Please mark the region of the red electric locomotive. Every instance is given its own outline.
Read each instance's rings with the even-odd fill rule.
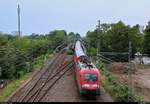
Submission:
[[[76,41],[76,43],[74,49],[75,53],[74,58],[74,67],[76,75],[76,79],[79,90],[80,93],[84,95],[92,94],[96,95],[100,95],[100,86],[101,84],[100,73],[98,69],[96,67],[88,58],[84,51],[85,48],[84,47],[81,43],[80,41]]]

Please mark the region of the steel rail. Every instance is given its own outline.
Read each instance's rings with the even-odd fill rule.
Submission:
[[[46,67],[46,69],[42,75],[38,78],[40,80],[37,80],[37,82],[32,86],[34,87],[30,87],[32,88],[25,94],[26,95],[17,100],[17,102],[21,102],[24,101],[24,100],[29,94],[36,86],[38,83],[43,76],[43,74],[44,76],[47,71],[48,71],[49,67]],[[62,52],[60,52],[56,54],[56,58],[55,56],[54,58],[48,66],[50,66],[54,64],[54,63],[58,58],[61,54],[60,53]]]

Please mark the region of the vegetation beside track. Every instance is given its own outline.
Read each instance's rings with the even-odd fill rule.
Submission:
[[[24,36],[20,37],[9,34],[4,33],[0,33],[0,81],[1,79],[5,80],[14,79],[20,78],[23,75],[32,71],[32,64],[35,59],[40,56],[48,53],[51,54],[55,49],[55,48],[63,43],[67,34],[64,30],[56,30],[44,35],[38,34],[33,33],[32,35],[28,36]]]
[[[32,72],[28,73],[24,75],[22,75],[19,79],[15,79],[10,82],[2,91],[0,94],[0,102],[4,101],[7,97],[11,95],[22,83],[23,82],[29,78],[32,74]],[[32,71],[36,70],[40,70],[40,69],[42,66],[47,60],[48,59],[53,56],[52,55],[51,53],[51,55],[47,54],[41,56],[36,58],[33,63],[34,70]]]
[[[112,24],[107,23],[103,23],[99,26],[101,27],[100,32],[97,28],[93,31],[88,31],[85,37],[84,38],[85,44],[86,42],[87,48],[88,56],[92,56],[92,57],[97,55],[98,41],[99,43],[100,41],[99,46],[100,44],[99,51],[103,53],[100,53],[103,55],[115,61],[122,62],[127,62],[128,60],[128,55],[122,54],[105,54],[102,52],[107,52],[119,53],[128,52],[129,46],[129,41],[133,42],[132,43],[132,58],[133,58],[135,53],[139,52],[143,54],[146,54],[150,56],[150,23],[149,21],[143,32],[140,31],[140,25],[137,25],[139,24],[133,26],[127,25],[124,22],[120,21],[116,23],[110,23]]]
[[[128,93],[128,86],[122,83],[118,82],[116,78],[112,75],[110,73],[106,68],[103,63],[101,64],[97,64],[97,65],[101,72],[102,85],[107,92],[113,97],[115,101],[128,102],[126,101],[135,102],[139,102],[143,101],[143,97],[141,96],[133,95]],[[130,100],[128,100],[128,96],[130,95]]]
[[[0,101],[2,101],[7,97],[14,91],[16,90],[21,83],[24,80],[29,78],[32,71],[42,66],[47,58],[48,58],[48,54],[52,54],[56,47],[60,45],[64,42],[67,37],[69,38],[68,41],[71,41],[75,38],[71,38],[76,35],[72,32],[68,34],[67,34],[65,30],[56,30],[52,31],[47,34],[37,34],[33,33],[32,35],[28,36],[21,36],[23,37],[14,36],[14,35],[1,32],[0,33],[0,81],[9,82],[7,85],[2,83],[0,83],[0,85],[4,85],[4,89],[0,89]],[[70,54],[72,54],[71,50],[69,53]]]

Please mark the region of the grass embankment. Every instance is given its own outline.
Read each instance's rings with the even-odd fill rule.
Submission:
[[[128,86],[122,83],[119,83],[115,77],[110,74],[110,73],[106,68],[104,64],[99,64],[97,65],[101,72],[102,84],[105,90],[112,96],[115,101],[128,102],[128,101],[133,102],[140,102],[144,99],[140,96],[137,96],[132,94],[128,92]],[[129,98],[131,99],[128,99]]]
[[[32,74],[32,72],[28,73],[22,76],[18,79],[13,80],[4,88],[0,94],[0,102],[4,101],[7,97],[11,95],[22,83],[24,81],[28,79]],[[46,54],[47,55],[43,55],[35,59],[33,64],[34,70],[32,71],[36,70],[39,70],[49,57],[52,57],[52,55]]]

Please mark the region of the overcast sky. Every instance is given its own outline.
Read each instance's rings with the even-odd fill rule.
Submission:
[[[17,30],[17,4],[19,3],[21,7],[21,29],[23,34],[25,34],[29,35],[32,33],[47,33],[50,31],[57,29],[63,29],[67,31],[67,32],[71,32],[72,31],[76,33],[80,33],[84,37],[87,31],[95,29],[96,23],[97,25],[97,20],[100,19],[102,23],[113,23],[118,21],[121,20],[126,24],[133,25],[138,24],[143,25],[145,26],[150,19],[150,0],[0,0],[0,31],[6,32],[10,33]]]

